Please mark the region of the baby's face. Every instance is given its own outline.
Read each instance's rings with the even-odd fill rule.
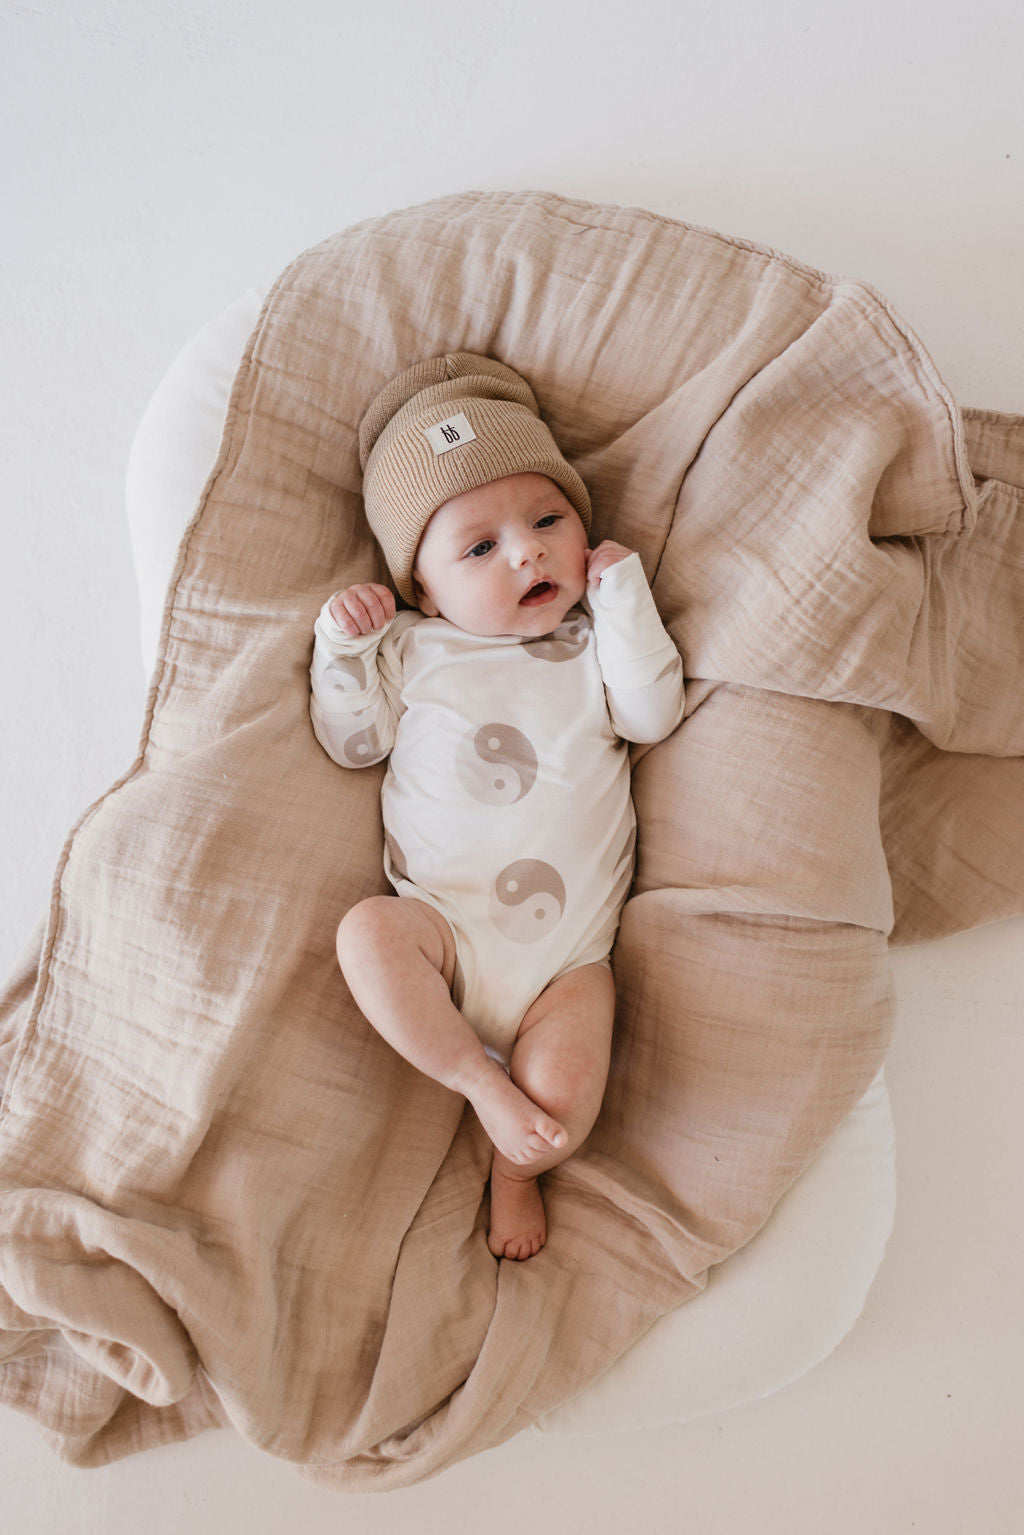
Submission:
[[[586,587],[587,534],[574,507],[552,480],[537,473],[521,473],[498,480],[450,499],[433,514],[421,539],[413,572],[420,609],[429,616],[441,616],[467,632],[486,636],[511,635],[534,638],[551,632],[581,599]]]

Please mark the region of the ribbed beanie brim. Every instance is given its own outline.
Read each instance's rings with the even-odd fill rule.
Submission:
[[[366,515],[400,594],[408,604],[415,605],[412,572],[417,546],[434,511],[452,497],[513,474],[531,472],[547,475],[564,491],[589,532],[591,517],[590,498],[581,478],[563,456],[546,425],[540,420],[538,404],[528,384],[516,371],[491,358],[469,353],[454,353],[420,362],[396,377],[376,397],[361,420],[359,438]]]

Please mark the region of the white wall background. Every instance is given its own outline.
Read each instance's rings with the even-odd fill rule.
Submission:
[[[269,281],[298,250],[361,218],[463,188],[538,188],[640,206],[776,246],[827,270],[866,278],[885,292],[922,336],[961,401],[1024,413],[1024,14],[1015,0],[759,0],[370,0],[0,0],[0,166],[3,497],[0,507],[0,717],[3,721],[0,960],[5,971],[44,908],[65,830],[134,758],[144,695],[122,484],[129,443],[146,400],[183,341],[245,288]],[[995,1318],[1014,1324],[1005,1297],[1018,1246],[990,1269],[958,1266],[935,1228],[913,1223],[898,1234],[864,1323],[831,1361],[779,1398],[694,1427],[592,1446],[523,1439],[427,1487],[383,1501],[317,1495],[225,1434],[89,1476],[55,1466],[25,1424],[0,1420],[8,1528],[33,1534],[126,1530],[455,1529],[487,1519],[491,1529],[613,1530],[635,1519],[652,1530],[743,1532],[1013,1530],[1021,1405],[999,1373]],[[906,1167],[962,1197],[962,1219],[976,1218],[979,1198],[1019,1213],[1019,1188],[999,1184],[990,1144],[1017,1122],[998,1036],[1019,1044],[1019,1010],[1004,1011],[970,1051],[984,1073],[965,1097],[979,1138],[976,1186],[965,1180],[962,1143],[954,1176],[937,1102],[961,1103],[965,1033],[934,1015],[992,956],[959,939],[916,977],[890,1075]],[[941,1356],[972,1406],[965,1417],[928,1369]],[[985,1336],[964,1331],[987,1281]],[[879,1390],[880,1375],[911,1338],[911,1360]],[[949,1357],[951,1307],[965,1351]]]

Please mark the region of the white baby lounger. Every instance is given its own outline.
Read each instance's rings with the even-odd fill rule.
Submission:
[[[893,1221],[895,1204],[893,1125],[882,1071],[868,1091],[777,1207],[760,1233],[740,1252],[712,1271],[705,1293],[661,1319],[597,1380],[535,1425],[548,1433],[595,1434],[692,1419],[781,1389],[826,1357],[853,1327],[881,1261]],[[231,386],[248,338],[257,322],[264,294],[252,289],[212,320],[185,346],[158,387],[140,423],[131,452],[127,481],[128,513],[139,589],[142,654],[148,673],[156,657],[167,587],[175,566],[179,544],[219,450]]]

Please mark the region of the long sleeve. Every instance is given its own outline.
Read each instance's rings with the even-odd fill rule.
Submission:
[[[634,743],[652,743],[664,739],[680,724],[684,709],[683,665],[678,650],[662,623],[637,553],[606,569],[596,590],[589,595],[598,655],[613,727],[622,738]]]
[[[312,689],[310,711],[314,732],[322,747],[335,762],[344,767],[360,767],[383,761],[392,748],[401,711],[398,667],[387,639],[395,619],[379,632],[354,638],[347,637],[329,613],[329,603],[325,603],[315,624],[315,643],[310,673]]]

